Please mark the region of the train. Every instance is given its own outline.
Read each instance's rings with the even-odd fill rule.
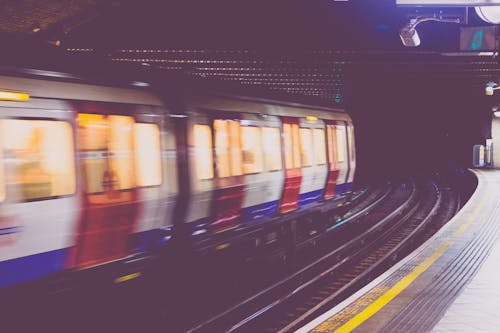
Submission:
[[[103,84],[63,75],[48,75],[42,72],[14,71],[0,74],[0,240],[0,290],[22,289],[26,285],[45,283],[64,276],[71,281],[83,281],[77,276],[98,272],[99,279],[112,283],[120,283],[140,276],[145,263],[166,264],[149,259],[160,254],[178,255],[178,251],[232,251],[243,243],[254,247],[276,243],[285,223],[296,222],[291,238],[299,239],[301,227],[309,236],[317,220],[310,217],[335,210],[349,202],[356,169],[356,153],[353,121],[345,110],[247,96],[204,88],[199,90],[184,84],[182,90],[174,81],[170,86],[144,87],[148,84]]]

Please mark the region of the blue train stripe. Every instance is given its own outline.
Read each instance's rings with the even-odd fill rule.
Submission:
[[[300,194],[298,203],[299,207],[302,206],[321,200],[323,193],[324,189],[320,189],[320,190],[313,191],[305,193]]]
[[[243,223],[250,222],[261,217],[271,215],[277,211],[279,203],[279,201],[273,201],[271,202],[265,203],[249,207],[242,208],[241,213],[241,219]]]
[[[69,248],[62,249],[46,252],[9,260],[0,262],[0,287],[6,287],[32,280],[38,279],[53,273],[63,270],[69,254]]]
[[[159,229],[151,229],[153,230],[148,230],[137,233],[132,234],[130,244],[131,250],[133,253],[142,252],[146,252],[160,247],[166,244],[171,238],[171,230]]]

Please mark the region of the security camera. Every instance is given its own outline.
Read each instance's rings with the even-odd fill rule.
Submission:
[[[493,87],[489,86],[488,85],[485,89],[485,92],[487,96],[492,96],[494,94],[494,90]]]
[[[487,96],[491,96],[494,95],[494,90],[498,89],[497,86],[498,86],[495,82],[491,82],[491,81],[487,83],[485,89],[485,93]]]
[[[409,23],[404,27],[400,31],[399,35],[404,46],[407,47],[416,47],[420,45],[420,39],[418,34],[416,30],[417,25],[423,22],[430,21],[444,22],[451,23],[460,23],[460,18],[455,18],[449,19],[443,18],[436,15],[432,16],[426,16],[410,19]]]
[[[404,46],[407,47],[416,47],[420,45],[420,39],[418,34],[416,30],[410,26],[405,26],[407,27],[402,28],[399,35]]]

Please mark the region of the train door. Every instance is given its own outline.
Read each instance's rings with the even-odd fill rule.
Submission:
[[[138,197],[141,203],[137,219],[132,246],[136,252],[143,252],[155,247],[163,245],[170,235],[173,222],[171,217],[174,205],[174,201],[177,191],[177,184],[172,174],[176,172],[175,161],[176,157],[175,150],[175,142],[171,129],[167,127],[166,120],[158,115],[161,109],[155,112],[148,107],[144,106],[137,109],[135,116],[134,133],[134,150],[136,178]]]
[[[177,209],[182,213],[186,213],[185,219],[193,228],[192,233],[196,235],[207,232],[206,227],[209,223],[211,205],[215,180],[214,164],[213,133],[212,121],[209,117],[202,113],[193,113],[187,120],[187,128],[186,133],[178,133],[177,150],[182,152],[182,136],[187,135],[187,144],[188,148],[186,164],[188,168],[188,175],[184,175],[184,183],[189,184],[187,188],[179,188],[180,196],[184,195],[185,200],[179,200],[178,205],[186,205]],[[184,171],[180,167],[179,172],[181,178]],[[175,129],[179,132],[179,126]]]
[[[325,138],[324,121],[311,116],[306,118],[301,118],[299,122],[300,151],[301,157],[302,177],[299,195],[299,206],[301,206],[321,200],[323,194],[325,182],[327,174]]]
[[[282,117],[283,136],[283,146],[285,165],[285,181],[280,206],[280,212],[285,213],[294,210],[298,208],[299,195],[302,176],[300,150],[299,127],[299,122],[298,118],[288,117]]]
[[[350,192],[352,189],[352,184],[353,184],[356,167],[356,163],[354,133],[354,128],[352,124],[353,123],[348,122],[347,125],[348,150],[349,158],[349,172],[348,177],[346,183],[346,191]]]
[[[262,117],[254,114],[244,114],[241,123],[241,142],[243,158],[243,171],[245,175],[245,183],[246,185],[241,216],[243,222],[250,222],[261,217],[273,214],[277,211],[278,207],[284,180],[284,173],[282,164],[281,147],[281,138],[280,121],[279,117],[271,116]]]
[[[346,185],[348,177],[349,171],[349,156],[348,151],[347,130],[345,122],[341,121],[335,121],[335,128],[337,143],[337,163],[339,171],[338,176],[336,183],[336,194],[343,194],[346,190]]]
[[[74,138],[71,112],[65,111],[66,106],[56,100],[46,101],[45,107],[50,104],[50,109],[39,109],[22,107],[16,108],[0,106],[0,288],[42,277],[65,268],[69,252],[73,240],[70,236],[77,220],[78,202],[76,194],[76,185],[74,151]],[[37,101],[30,101],[32,105]]]
[[[328,154],[328,173],[325,187],[324,196],[325,201],[334,197],[336,193],[336,187],[337,181],[339,174],[338,151],[337,134],[335,123],[334,121],[326,121],[327,148]]]
[[[75,264],[78,268],[94,265],[124,257],[129,254],[129,237],[134,229],[138,211],[138,200],[134,159],[134,117],[119,114],[131,114],[117,107],[116,114],[79,113],[77,117],[79,149],[78,150],[84,179],[82,213],[75,253]],[[104,105],[102,111],[107,112]]]
[[[213,232],[218,232],[233,228],[240,223],[241,211],[245,189],[245,177],[243,171],[243,160],[241,138],[241,128],[240,121],[236,119],[213,119],[214,136],[215,164],[216,175],[214,196],[212,200],[211,219],[211,228]]]

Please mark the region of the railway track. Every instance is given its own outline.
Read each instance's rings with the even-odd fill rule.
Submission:
[[[406,209],[412,206],[417,197],[415,186],[411,183],[393,185],[366,196],[357,209],[352,211],[332,226],[335,231],[325,237],[330,245],[330,252],[282,280],[267,288],[218,315],[191,328],[188,332],[219,332],[236,329],[240,326],[234,324],[234,318],[242,318],[241,323],[251,321],[254,315],[258,317],[286,299],[290,298],[315,281],[319,274],[333,266],[337,268],[348,262],[347,257],[372,239],[380,230],[382,225],[387,224],[398,217]],[[250,313],[254,314],[250,316],[246,316]]]
[[[335,230],[331,237],[327,237],[332,250],[290,276],[222,313],[192,328],[189,332],[291,332],[347,297],[357,289],[377,276],[428,238],[453,216],[460,207],[460,197],[447,186],[428,181],[419,181],[416,186],[414,183],[395,184],[382,191],[377,191],[366,194],[356,207],[330,226],[330,230]]]

